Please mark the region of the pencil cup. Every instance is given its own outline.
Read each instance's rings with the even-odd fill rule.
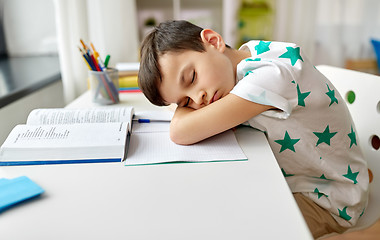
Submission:
[[[89,80],[89,84],[92,101],[95,103],[102,105],[114,104],[119,102],[119,81],[118,70],[110,68],[105,71],[88,71]]]

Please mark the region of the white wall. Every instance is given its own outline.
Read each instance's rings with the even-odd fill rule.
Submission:
[[[4,6],[3,13],[5,39],[7,46],[9,56],[25,56],[45,54],[57,54],[57,45],[55,21],[53,0],[2,0]]]

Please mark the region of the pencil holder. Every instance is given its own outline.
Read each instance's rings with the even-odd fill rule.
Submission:
[[[119,81],[118,70],[110,68],[105,71],[88,71],[89,82],[89,86],[92,100],[95,103],[102,105],[114,104],[119,102]]]

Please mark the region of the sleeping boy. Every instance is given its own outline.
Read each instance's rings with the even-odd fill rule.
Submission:
[[[146,97],[155,105],[163,106],[173,103],[178,104],[170,126],[171,140],[178,144],[192,144],[244,123],[264,132],[281,169],[311,231],[315,238],[334,232],[341,233],[356,224],[366,207],[368,195],[368,170],[357,140],[355,127],[345,103],[330,81],[313,66],[296,44],[270,41],[249,41],[236,50],[226,45],[221,35],[210,29],[203,29],[186,21],[168,21],[161,24],[146,36],[142,44],[139,77],[139,85]]]

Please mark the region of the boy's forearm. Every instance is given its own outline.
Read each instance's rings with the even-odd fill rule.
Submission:
[[[205,107],[200,109],[195,110],[191,108],[185,107],[178,107],[175,112],[170,125],[170,135],[171,139],[174,143],[184,145],[188,145],[193,144],[226,130],[233,127],[232,125],[228,127],[220,127],[220,122],[213,120],[212,116],[209,115],[210,109]],[[210,121],[213,121],[211,125]]]
[[[227,124],[228,125],[224,126],[222,119],[212,120],[213,118],[212,114],[210,114],[210,108],[203,108],[195,110],[191,108],[183,107],[178,107],[175,112],[170,125],[170,134],[171,140],[177,144],[186,145],[190,145],[229,129],[237,125],[237,124],[230,120],[223,118]]]
[[[236,126],[244,122],[258,114],[269,109],[270,107],[251,102],[243,99],[232,94],[230,94],[225,97],[212,104],[196,110],[190,108],[182,107],[177,108],[176,110],[170,126],[170,136],[173,142],[184,145],[192,144],[200,141]]]

